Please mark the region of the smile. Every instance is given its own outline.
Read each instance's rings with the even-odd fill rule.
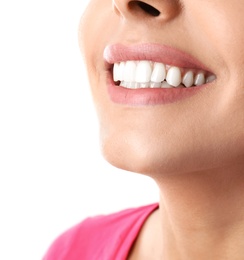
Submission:
[[[103,54],[104,58],[105,69],[107,77],[107,86],[108,94],[111,100],[116,103],[130,105],[152,105],[173,103],[195,95],[207,87],[212,86],[217,79],[216,75],[207,67],[194,57],[180,50],[165,45],[149,43],[126,46],[121,44],[114,44],[106,47]]]
[[[116,85],[126,88],[132,89],[147,88],[180,88],[187,87],[185,88],[200,86],[212,82],[217,78],[212,74],[206,71],[193,69],[187,69],[169,65],[162,63],[143,60],[141,61],[124,61],[115,63],[113,67],[113,79]]]

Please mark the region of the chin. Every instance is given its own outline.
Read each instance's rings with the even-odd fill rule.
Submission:
[[[121,135],[115,138],[113,137],[102,139],[101,145],[103,157],[112,165],[120,169],[128,171],[143,174],[155,178],[166,175],[171,174],[179,174],[185,172],[196,170],[201,165],[196,165],[193,160],[187,159],[188,155],[186,154],[190,151],[180,151],[176,152],[175,146],[169,143],[164,145],[154,144],[149,142],[144,138],[141,139],[137,137],[132,139],[128,138],[122,138]]]
[[[118,168],[128,171],[146,175],[156,179],[168,176],[176,175],[213,172],[213,170],[228,168],[232,168],[233,166],[243,164],[244,153],[233,147],[229,149],[221,150],[216,147],[208,147],[208,149],[200,146],[196,147],[191,147],[188,143],[183,143],[176,145],[177,142],[170,142],[168,138],[156,143],[153,140],[145,141],[149,139],[139,135],[135,136],[130,136],[126,135],[126,138],[121,135],[116,135],[101,139],[101,145],[103,156],[109,163]],[[232,154],[228,153],[230,149],[234,152]]]

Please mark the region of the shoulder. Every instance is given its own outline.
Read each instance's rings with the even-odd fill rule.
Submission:
[[[88,218],[68,230],[56,239],[49,249],[43,260],[74,260],[81,259],[85,260],[100,259],[116,259],[115,255],[125,254],[126,249],[128,250],[139,231],[148,214],[158,207],[156,204],[124,210],[119,212],[107,215],[102,215]]]

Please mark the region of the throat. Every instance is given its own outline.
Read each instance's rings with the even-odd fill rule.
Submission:
[[[163,259],[176,259],[191,260],[196,259],[207,260],[211,259],[218,260],[226,259],[230,260],[235,259],[242,259],[244,252],[244,201],[243,197],[244,181],[239,179],[243,177],[237,173],[236,176],[225,173],[216,172],[210,174],[206,173],[205,175],[197,174],[177,176],[166,178],[158,183],[161,193],[159,213],[160,211],[160,223],[162,232],[161,239],[161,244],[163,255]],[[239,256],[235,258],[234,255]]]

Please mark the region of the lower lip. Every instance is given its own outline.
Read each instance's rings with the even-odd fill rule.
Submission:
[[[129,89],[115,85],[115,84],[110,74],[107,80],[108,89],[108,93],[112,102],[116,103],[121,104],[136,106],[156,105],[174,103],[190,97],[196,94],[204,88],[207,84],[200,86],[188,88],[156,88],[134,89]]]

